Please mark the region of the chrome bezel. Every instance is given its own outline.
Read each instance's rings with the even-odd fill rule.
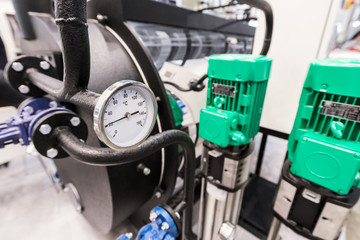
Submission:
[[[93,117],[93,124],[95,132],[99,139],[105,144],[111,148],[118,150],[133,148],[143,142],[149,136],[153,129],[156,121],[157,113],[158,108],[156,99],[154,94],[148,86],[143,83],[137,81],[131,80],[123,80],[115,83],[110,86],[102,93],[97,102],[94,110]],[[108,102],[114,94],[115,94],[120,90],[130,86],[135,87],[139,87],[145,90],[145,92],[149,94],[152,100],[154,107],[154,113],[150,127],[147,131],[143,138],[138,142],[130,146],[120,146],[115,144],[106,136],[105,131],[103,124],[103,120],[105,108]]]

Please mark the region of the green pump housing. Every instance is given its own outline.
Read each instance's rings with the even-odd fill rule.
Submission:
[[[290,171],[294,174],[323,187],[342,195],[348,194],[353,185],[359,187],[360,153],[360,61],[332,59],[324,59],[322,60],[317,60],[311,63],[304,85],[300,100],[297,114],[293,128],[289,138],[288,146],[289,158],[292,162]]]
[[[230,145],[244,145],[249,143],[254,136],[258,133],[260,121],[266,90],[271,68],[272,60],[264,56],[259,56],[240,54],[221,54],[209,56],[207,99],[206,107],[200,110],[199,137],[225,148]]]

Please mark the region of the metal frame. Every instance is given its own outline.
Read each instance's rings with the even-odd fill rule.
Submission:
[[[289,134],[277,131],[262,127],[260,127],[260,131],[263,135],[262,136],[261,143],[258,156],[255,173],[256,176],[260,176],[263,160],[264,155],[267,142],[267,138],[270,134],[270,136],[274,136],[283,139],[288,140]],[[284,162],[287,158],[287,153],[284,160]]]
[[[122,12],[124,21],[128,20],[159,24],[173,26],[188,29],[192,29],[209,31],[220,32],[226,34],[233,34],[249,36],[253,37],[256,29],[240,21],[235,22],[231,20],[226,19],[211,15],[201,13],[201,12],[191,10],[160,2],[144,0],[122,0]]]

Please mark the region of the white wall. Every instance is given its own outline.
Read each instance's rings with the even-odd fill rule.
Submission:
[[[311,61],[317,58],[322,58],[326,57],[329,44],[335,25],[335,19],[341,4],[341,0],[268,0],[273,9],[274,19],[274,25],[272,42],[268,56],[273,58],[273,63],[261,122],[261,126],[282,132],[290,133],[297,111],[298,103],[305,78]],[[262,45],[264,30],[264,17],[260,16],[259,25],[257,29],[254,47],[254,53],[259,53]]]

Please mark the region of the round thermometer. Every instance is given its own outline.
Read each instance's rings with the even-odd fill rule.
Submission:
[[[152,91],[144,84],[136,81],[128,80],[124,80],[113,84],[105,90],[99,98],[94,111],[94,128],[96,133],[100,140],[113,149],[117,149],[130,148],[136,146],[147,138],[151,132],[156,121],[157,109],[157,105],[155,97]]]

